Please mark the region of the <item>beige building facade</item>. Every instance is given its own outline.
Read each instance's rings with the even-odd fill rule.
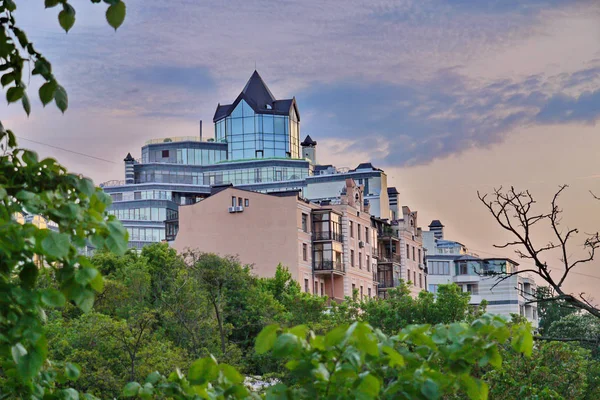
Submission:
[[[378,293],[375,281],[377,264],[372,255],[376,252],[376,231],[371,228],[368,206],[364,204],[362,188],[349,178],[339,204],[314,204],[303,199],[295,192],[265,194],[228,187],[221,188],[214,194],[198,203],[180,208],[178,233],[171,245],[180,252],[190,249],[219,254],[237,256],[242,263],[253,265],[253,272],[260,277],[273,277],[278,263],[286,266],[303,291],[341,301],[346,296],[351,296],[354,288],[360,297],[374,297]]]

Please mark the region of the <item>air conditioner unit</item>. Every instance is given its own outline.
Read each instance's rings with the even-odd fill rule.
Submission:
[[[244,207],[242,206],[236,206],[235,208],[235,212],[242,212],[244,211]]]
[[[365,245],[363,241],[359,241],[359,246],[360,248],[364,248],[364,244]]]
[[[229,207],[228,209],[229,213],[235,213],[236,211],[236,207]]]

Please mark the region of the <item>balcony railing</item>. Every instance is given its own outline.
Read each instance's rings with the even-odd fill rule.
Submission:
[[[401,263],[401,259],[400,255],[396,254],[391,254],[393,255],[387,254],[383,254],[379,255],[378,260],[381,263],[390,263],[392,262],[397,263]]]
[[[343,235],[339,233],[330,231],[324,231],[320,232],[313,232],[312,237],[314,241],[318,241],[333,240],[340,242],[344,241],[343,240]]]
[[[395,287],[397,286],[393,280],[389,279],[385,280],[379,280],[378,287],[379,289],[386,288],[390,288]]]
[[[317,271],[334,271],[345,272],[345,267],[343,263],[342,262],[332,261],[315,261],[313,265],[314,270]]]

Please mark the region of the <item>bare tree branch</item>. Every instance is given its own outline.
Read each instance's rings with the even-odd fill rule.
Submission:
[[[477,193],[478,197],[501,227],[513,235],[513,240],[501,245],[494,245],[498,248],[515,247],[515,252],[520,258],[531,260],[536,268],[521,270],[508,274],[503,274],[492,288],[512,276],[528,272],[533,273],[542,278],[552,289],[557,295],[552,299],[563,300],[575,308],[587,311],[600,319],[600,309],[581,295],[577,297],[564,292],[562,287],[569,273],[577,266],[594,260],[596,249],[600,248],[600,237],[598,233],[592,234],[584,241],[583,246],[587,251],[587,256],[572,261],[569,256],[570,241],[579,233],[578,229],[570,229],[562,230],[561,225],[561,215],[563,211],[558,205],[559,196],[567,189],[567,185],[561,185],[552,198],[550,212],[532,214],[533,206],[537,203],[529,191],[519,192],[512,186],[509,190],[495,189],[492,195]],[[532,225],[536,224],[545,220],[550,226],[556,239],[540,246],[534,244],[531,229]],[[563,272],[557,282],[551,275],[551,270],[547,263],[540,258],[540,254],[553,250],[559,251],[561,255],[559,259]],[[595,198],[600,199],[592,193]]]

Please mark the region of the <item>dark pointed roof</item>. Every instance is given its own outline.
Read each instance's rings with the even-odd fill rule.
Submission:
[[[266,109],[268,104],[271,108],[273,104],[276,100],[275,98],[261,77],[256,70],[255,70],[242,91],[242,93],[246,95],[248,99],[252,100],[256,106],[260,109]]]
[[[369,162],[365,163],[360,163],[355,169],[351,170],[350,171],[350,172],[354,172],[358,170],[365,169],[373,170],[378,171],[383,171],[380,169],[375,167]]]
[[[227,116],[232,112],[242,99],[246,101],[255,112],[261,114],[288,115],[293,106],[299,121],[300,117],[295,98],[277,100],[267,86],[257,71],[255,70],[243,89],[236,99],[232,104],[224,105],[218,104],[213,119],[213,123]]]
[[[312,147],[317,145],[317,142],[313,140],[310,136],[311,135],[307,135],[303,142],[302,141],[301,146],[308,147]]]
[[[129,152],[124,160],[126,162],[135,161],[133,157],[132,157],[130,153]]]
[[[442,227],[443,229],[444,225],[439,221],[441,220],[434,220],[430,223],[429,228],[436,227]]]

